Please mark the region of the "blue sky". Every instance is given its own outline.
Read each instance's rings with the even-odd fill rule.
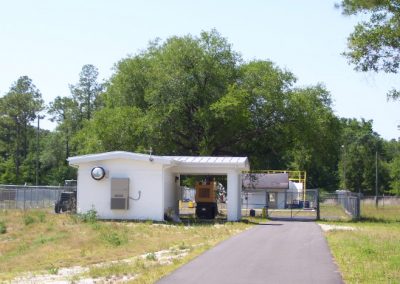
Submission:
[[[341,54],[346,48],[346,38],[360,18],[343,16],[334,6],[335,1],[307,0],[300,1],[292,0],[269,1],[255,0],[213,0],[149,0],[145,1],[123,0],[106,1],[100,0],[34,0],[18,0],[10,1],[0,0],[0,96],[4,95],[19,76],[28,75],[41,91],[47,104],[56,97],[70,95],[68,84],[75,84],[83,64],[92,64],[98,67],[101,79],[110,78],[114,64],[130,54],[135,54],[146,48],[149,41],[158,37],[163,40],[173,35],[198,35],[203,30],[217,29],[247,61],[254,59],[269,59],[279,67],[293,72],[298,79],[297,86],[305,86],[323,83],[332,95],[335,113],[340,117],[374,119],[374,129],[385,139],[399,138],[400,132],[397,127],[400,123],[400,102],[387,102],[386,91],[393,87],[399,87],[399,77],[394,75],[369,73],[356,73]],[[54,125],[45,121],[44,127],[51,129]]]

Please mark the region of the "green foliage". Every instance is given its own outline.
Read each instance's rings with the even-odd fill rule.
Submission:
[[[153,253],[148,253],[146,256],[146,260],[155,261],[157,261],[157,258],[156,254],[152,252]]]
[[[108,228],[107,229],[102,231],[101,235],[103,240],[107,242],[109,244],[116,247],[127,243],[127,238],[124,232],[119,232],[113,231]]]
[[[309,171],[309,176],[313,186],[334,186],[337,182],[337,175],[333,174],[337,166],[338,143],[336,138],[341,127],[331,108],[329,93],[321,86],[310,87],[305,89],[293,89],[295,78],[292,73],[282,70],[269,61],[255,60],[245,64],[224,37],[214,30],[201,33],[199,37],[188,36],[168,38],[165,42],[157,41],[150,44],[148,48],[137,55],[124,59],[119,62],[102,98],[104,105],[73,139],[73,143],[81,154],[105,151],[120,150],[142,152],[150,147],[158,154],[179,155],[230,155],[249,156],[253,169],[284,169],[291,168]]]
[[[26,214],[23,217],[23,221],[26,226],[30,225],[36,222],[36,220],[33,216]]]
[[[97,210],[96,212],[95,208],[93,208],[84,213],[79,214],[79,217],[82,222],[86,223],[93,224],[97,222]]]
[[[69,179],[76,179],[76,169],[68,166],[66,158],[75,155],[117,150],[144,152],[151,147],[156,155],[187,155],[248,156],[252,169],[290,169],[307,171],[308,188],[322,188],[332,192],[340,186],[371,194],[375,183],[374,156],[377,149],[379,154],[379,183],[381,192],[390,188],[392,193],[398,191],[400,177],[398,173],[398,141],[384,142],[372,129],[372,122],[340,119],[333,112],[330,94],[323,85],[295,88],[295,75],[267,60],[253,60],[245,63],[228,41],[215,30],[198,35],[174,36],[163,41],[156,40],[138,54],[124,58],[116,64],[114,73],[106,84],[98,84],[98,70],[92,65],[84,65],[79,75],[79,81],[70,86],[71,95],[67,97],[56,97],[47,108],[50,119],[58,123],[54,131],[40,130],[39,183],[58,185]],[[0,101],[0,183],[34,184],[37,158],[36,130],[32,123],[44,106],[40,93],[28,77],[20,77]],[[394,1],[356,0],[344,0],[341,5],[347,15],[365,11],[372,14],[377,28],[386,19],[385,25],[396,20],[397,10],[392,10]],[[388,57],[375,57],[376,61],[364,60],[363,54],[358,51],[360,66],[370,66],[371,70],[397,72],[396,65],[390,59],[397,49]],[[85,222],[95,222],[95,214],[88,212],[79,217]],[[356,43],[363,41],[361,34],[354,37],[354,53],[357,48]],[[382,19],[373,15],[386,14]],[[352,51],[346,55],[354,59]],[[394,89],[393,98],[399,94]]]
[[[0,234],[5,234],[7,231],[7,227],[5,222],[4,221],[0,221]]]
[[[52,265],[47,269],[49,273],[49,274],[56,275],[58,274],[59,268],[53,265]]]
[[[372,125],[372,121],[366,121],[364,120],[358,121],[354,119],[342,119],[343,134],[342,135],[342,149],[341,158],[339,164],[339,172],[341,179],[341,183],[342,187],[357,192],[361,192],[365,194],[372,194],[375,190],[376,153],[379,153],[379,159],[385,159],[385,155],[382,140],[377,133],[373,132]],[[380,164],[378,171],[379,183],[381,186],[385,186],[385,178],[387,174],[386,168]]]
[[[5,169],[3,169],[0,178],[0,182],[4,181],[16,184],[27,182],[32,182],[34,175],[29,175],[27,180],[23,177],[26,172],[22,168],[29,155],[33,153],[34,149],[31,142],[35,141],[33,138],[35,133],[34,128],[31,124],[43,108],[43,102],[40,91],[35,86],[30,78],[26,76],[22,76],[12,85],[8,93],[4,96],[0,98],[0,115],[2,119],[0,121],[0,163],[5,165]]]
[[[39,222],[44,223],[46,219],[46,215],[45,212],[41,211],[39,211],[37,215]]]
[[[400,47],[399,43],[400,37],[400,9],[398,0],[343,0],[341,4],[344,14],[348,15],[363,14],[369,15],[369,20],[358,23],[353,32],[348,39],[348,45],[349,51],[343,54],[348,58],[350,63],[355,65],[356,70],[363,71],[382,71],[388,73],[398,73],[400,65],[399,66]],[[389,92],[389,96],[395,99],[399,97],[399,90],[393,90]]]
[[[391,181],[390,184],[391,188],[390,193],[395,194],[399,196],[400,194],[400,154],[393,159],[389,165],[389,169]]]

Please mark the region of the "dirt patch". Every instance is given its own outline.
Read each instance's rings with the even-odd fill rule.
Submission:
[[[11,283],[25,284],[42,283],[70,284],[72,279],[74,283],[88,284],[95,283],[125,283],[128,281],[134,280],[138,275],[137,274],[119,275],[111,275],[106,277],[92,278],[80,278],[79,276],[90,271],[90,268],[95,267],[104,267],[121,263],[132,263],[140,258],[147,259],[150,257],[162,265],[167,265],[172,263],[174,259],[178,259],[182,258],[188,254],[190,250],[189,248],[182,249],[170,248],[172,249],[159,251],[152,253],[148,253],[135,257],[119,260],[99,263],[86,267],[78,266],[56,269],[51,273],[36,274],[28,273],[14,279]]]
[[[332,231],[335,230],[339,230],[352,231],[356,230],[356,228],[348,226],[333,225],[329,224],[319,224],[319,225],[324,232]]]

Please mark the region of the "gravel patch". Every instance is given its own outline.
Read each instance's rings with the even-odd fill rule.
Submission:
[[[333,225],[327,224],[319,224],[319,225],[324,232],[332,231],[335,230],[339,230],[352,231],[356,230],[356,228],[348,226]]]

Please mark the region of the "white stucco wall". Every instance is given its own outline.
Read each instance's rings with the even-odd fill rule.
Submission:
[[[175,180],[175,176],[179,176],[172,172],[170,168],[166,168],[163,173],[164,193],[164,212],[166,213],[168,210],[170,208],[174,210],[176,214],[179,214],[179,206],[178,199],[177,188]],[[179,179],[177,182],[178,182],[179,185]]]
[[[164,219],[163,185],[163,180],[162,165],[145,161],[139,161],[123,159],[114,159],[80,164],[78,172],[78,181],[77,200],[78,212],[86,212],[94,206],[100,219],[149,219],[161,221]],[[141,195],[139,200],[129,200],[129,210],[111,210],[111,178],[129,178],[129,196],[137,199],[141,190]],[[94,180],[91,176],[91,169],[96,166],[101,166],[107,171],[107,177],[99,181]]]
[[[174,208],[178,213],[178,197],[177,184],[175,177],[181,174],[222,175],[227,175],[228,185],[228,220],[232,221],[241,220],[241,201],[240,197],[241,185],[241,171],[250,169],[247,157],[217,157],[159,156],[119,151],[108,152],[71,157],[67,158],[71,166],[78,167],[78,212],[86,212],[93,208],[97,211],[100,218],[107,219],[142,219],[163,220],[165,212],[170,208]],[[141,191],[140,200],[129,199],[129,210],[111,210],[111,178],[129,178],[130,197],[137,199]],[[91,169],[97,166],[103,167],[107,172],[107,177],[100,181],[94,180],[91,176]]]
[[[248,200],[245,200],[245,195],[241,196],[243,197],[242,202],[242,208],[255,209],[262,209],[266,205],[267,195],[266,197],[267,193],[266,191],[260,191],[256,192],[252,192],[248,194]]]

